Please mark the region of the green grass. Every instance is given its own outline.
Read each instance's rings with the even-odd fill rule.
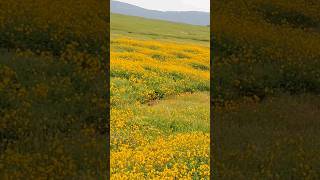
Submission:
[[[139,17],[129,16],[117,14],[111,14],[110,18],[111,20],[110,26],[111,34],[111,38],[114,38],[122,36],[143,39],[151,39],[163,41],[187,42],[200,44],[205,45],[209,45],[210,39],[209,35],[210,31],[209,27],[191,25],[175,23],[165,21],[148,19],[143,18]]]
[[[187,94],[183,94],[180,96],[174,96],[166,98],[162,100],[151,102],[147,105],[144,105],[140,108],[136,110],[136,116],[134,121],[140,121],[146,125],[149,125],[155,127],[163,132],[167,134],[171,134],[183,132],[191,132],[195,131],[209,133],[210,129],[210,102],[209,104],[210,97],[208,92],[200,92],[202,93]]]

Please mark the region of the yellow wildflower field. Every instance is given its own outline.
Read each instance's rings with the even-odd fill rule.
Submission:
[[[209,152],[210,140],[209,131],[209,103],[210,79],[210,48],[199,45],[174,43],[151,40],[138,40],[123,37],[111,40],[110,66],[111,80],[111,119],[110,123],[111,131],[111,179],[209,179],[210,164]],[[196,104],[202,99],[204,105]]]

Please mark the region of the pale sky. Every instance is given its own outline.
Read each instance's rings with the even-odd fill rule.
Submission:
[[[155,10],[166,11],[201,11],[210,12],[210,0],[116,0],[119,1],[124,2],[142,7],[143,8]]]

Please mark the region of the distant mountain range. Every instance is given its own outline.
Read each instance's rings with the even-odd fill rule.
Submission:
[[[164,20],[173,22],[190,24],[195,25],[199,25],[206,26],[210,24],[210,13],[206,12],[194,11],[164,11],[150,10],[126,3],[111,0],[111,13],[123,14],[126,15],[142,17],[152,19]]]

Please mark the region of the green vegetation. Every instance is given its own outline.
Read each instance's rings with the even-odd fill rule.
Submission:
[[[128,16],[117,14],[111,14],[111,24],[110,22],[111,37],[112,39],[123,36],[141,39],[149,39],[165,41],[172,41],[184,43],[187,42],[208,45],[210,41],[210,37],[209,35],[210,31],[209,27],[198,26],[183,24],[175,23],[164,21],[159,20],[147,19],[139,17]]]
[[[182,94],[179,96],[170,97],[163,100],[151,102],[147,105],[142,106],[138,111],[134,121],[141,121],[146,125],[150,125],[159,129],[164,132],[168,134],[172,134],[176,133],[197,131],[209,133],[210,129],[210,115],[210,98],[209,93],[205,92],[201,92],[203,93]]]

